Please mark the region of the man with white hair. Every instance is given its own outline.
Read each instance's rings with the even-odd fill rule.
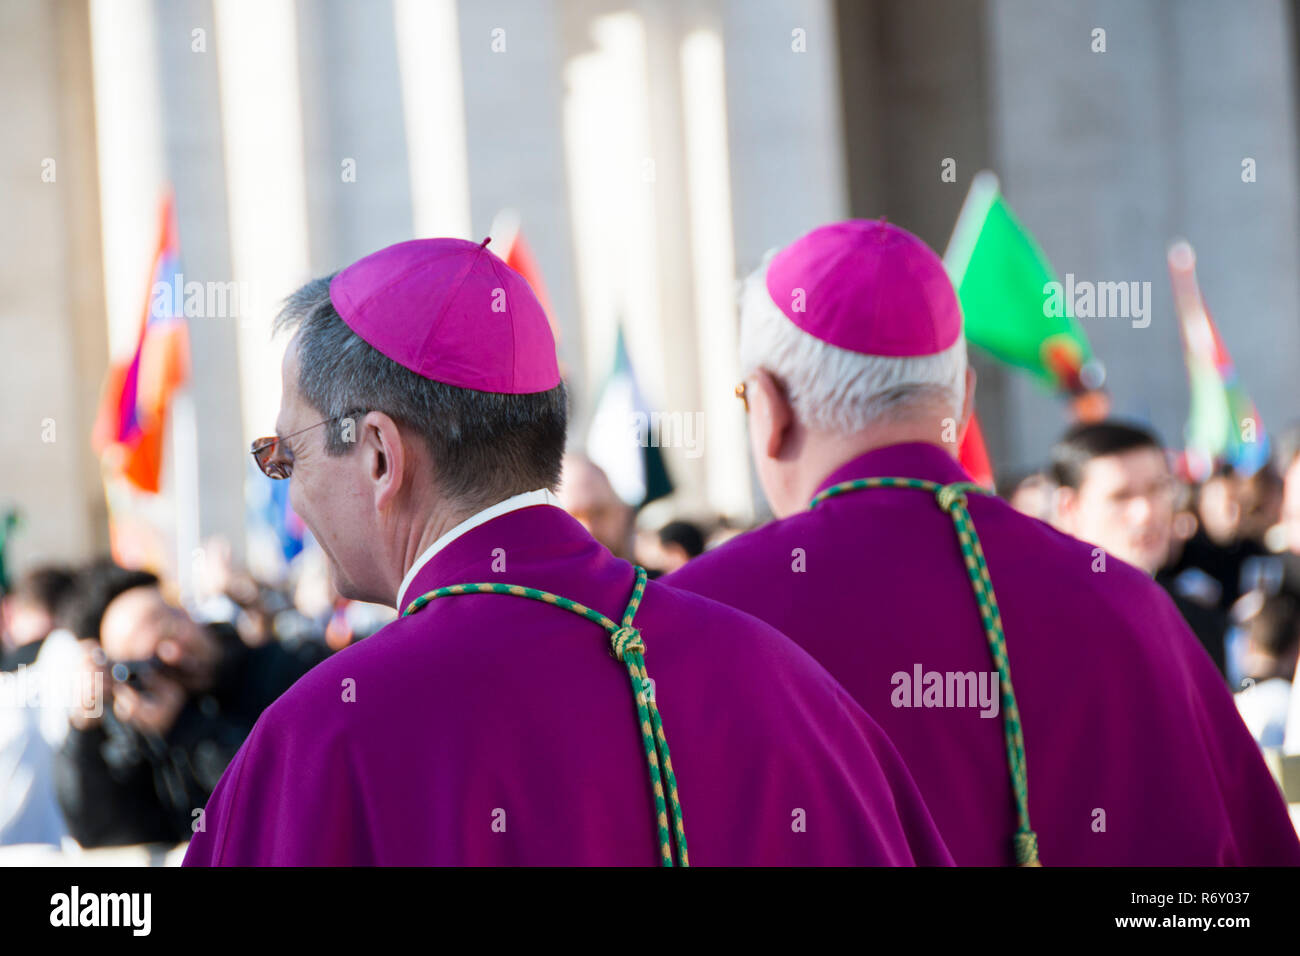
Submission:
[[[254,443],[254,456],[269,477],[292,478],[290,500],[326,553],[335,587],[344,597],[396,606],[402,617],[316,667],[266,711],[214,791],[185,859],[188,865],[581,864],[943,864],[951,861],[893,746],[824,670],[778,632],[730,608],[647,581],[645,571],[613,556],[554,501],[564,447],[567,402],[545,313],[523,278],[479,243],[429,238],[390,246],[296,292],[279,321],[296,331],[285,355],[277,436]]]
[[[818,228],[771,258],[745,285],[742,307],[743,385],[755,467],[777,520],[707,553],[663,580],[741,608],[778,627],[817,658],[885,729],[903,754],[958,864],[1255,864],[1300,862],[1300,850],[1281,798],[1214,667],[1165,594],[1142,572],[1020,513],[975,485],[954,458],[973,406],[974,376],[967,366],[959,303],[939,258],[911,233],[885,222],[850,221]]]

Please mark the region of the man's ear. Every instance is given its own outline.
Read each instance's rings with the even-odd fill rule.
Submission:
[[[392,503],[404,486],[408,453],[406,439],[393,419],[381,412],[372,411],[367,413],[357,425],[356,432],[366,479],[373,484],[375,508],[382,510]]]
[[[758,427],[765,454],[771,459],[780,459],[795,421],[793,409],[782,385],[767,370],[759,369],[753,376],[756,386],[756,401],[751,401],[751,425]]]
[[[1062,530],[1072,534],[1076,526],[1078,495],[1077,490],[1069,487],[1059,486],[1053,491],[1051,506],[1052,514],[1056,516]]]

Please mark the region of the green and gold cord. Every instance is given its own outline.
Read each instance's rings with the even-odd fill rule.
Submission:
[[[983,550],[966,505],[966,492],[989,494],[987,490],[972,482],[945,484],[921,479],[881,477],[848,481],[826,488],[811,500],[810,509],[829,498],[858,490],[881,488],[904,488],[932,492],[941,508],[951,516],[956,530],[964,563],[974,590],[991,654],[999,676],[1005,743],[1019,826],[1012,840],[1015,858],[1019,866],[1040,866],[1036,834],[1031,827],[1028,804],[1025,750],[1020,716],[1013,688],[1001,617]]]
[[[418,612],[436,598],[469,594],[504,594],[544,602],[582,616],[604,628],[609,635],[611,655],[626,666],[632,688],[648,766],[660,845],[660,865],[665,866],[690,866],[677,784],[661,717],[646,668],[644,657],[646,649],[640,631],[632,625],[648,580],[645,570],[638,565],[634,589],[620,625],[592,608],[553,593],[523,586],[498,583],[465,584],[442,587],[415,598],[403,612],[402,617]],[[674,842],[678,851],[675,859],[673,852]]]

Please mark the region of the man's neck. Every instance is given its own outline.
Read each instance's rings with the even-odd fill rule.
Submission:
[[[399,589],[408,572],[433,545],[449,531],[479,511],[479,509],[462,507],[438,508],[426,521],[413,527],[400,552],[401,559],[396,569],[396,579],[391,590],[394,595],[400,598]]]
[[[537,504],[557,504],[554,497],[546,488],[508,494],[496,501],[480,506],[454,508],[430,517],[418,535],[412,535],[407,546],[401,578],[394,591],[398,604],[410,599],[411,595],[404,595],[405,588],[412,584],[425,562],[442,546],[448,545],[461,534],[470,532],[479,525],[511,511]]]
[[[804,500],[810,500],[826,479],[841,467],[869,452],[894,445],[915,443],[928,444],[940,449],[955,459],[959,449],[959,441],[943,442],[944,427],[940,419],[913,417],[899,422],[881,423],[848,435],[820,431],[807,433],[801,459],[803,464],[800,491]]]

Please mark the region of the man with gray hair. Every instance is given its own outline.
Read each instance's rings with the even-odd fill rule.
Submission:
[[[917,237],[886,222],[851,221],[818,228],[772,258],[745,283],[741,343],[745,380],[736,390],[747,406],[754,465],[777,520],[709,552],[662,580],[744,609],[782,630],[817,658],[880,724],[902,752],[958,865],[1141,865],[1298,863],[1300,852],[1286,809],[1214,666],[1162,590],[1140,571],[1019,512],[973,483],[955,459],[973,407],[974,375],[967,367],[960,306],[942,263]]]
[[[613,556],[554,502],[565,442],[566,400],[547,317],[524,280],[481,244],[431,238],[393,245],[295,293],[279,322],[297,331],[286,351],[277,435],[254,443],[253,453],[268,477],[291,478],[290,501],[323,546],[337,590],[346,597],[397,606],[400,619],[317,666],[264,713],[199,816],[186,860],[189,865],[492,864],[944,864],[951,860],[896,752],[878,729],[819,666],[778,632],[730,608],[646,581],[645,571]]]

